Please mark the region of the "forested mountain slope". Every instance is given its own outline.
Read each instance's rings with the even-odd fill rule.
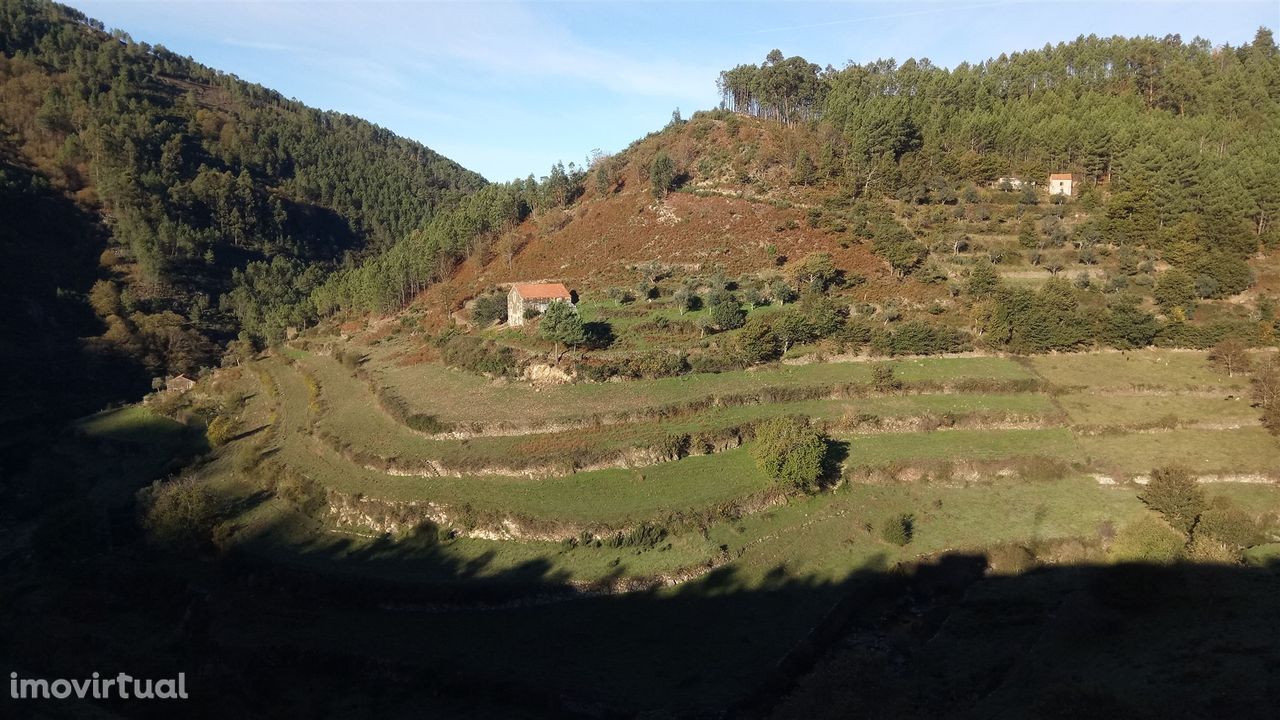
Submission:
[[[76,337],[101,336],[93,345],[136,366],[132,386],[145,390],[145,377],[216,364],[227,342],[243,332],[250,343],[267,339],[268,330],[309,322],[308,304],[299,303],[326,273],[373,247],[387,246],[485,184],[483,178],[423,146],[354,117],[314,109],[113,30],[71,9],[38,0],[0,0],[0,227],[5,261],[0,276],[8,313],[3,326],[7,368],[16,362],[49,378],[91,375],[95,388],[114,382],[49,348],[79,347]],[[23,417],[39,397],[26,372],[5,371],[3,384],[15,383],[13,417]],[[264,309],[288,306],[286,317],[268,317]]]
[[[774,52],[760,65],[743,65],[721,74],[724,108],[681,118],[614,155],[595,155],[586,169],[503,186],[518,198],[544,198],[542,204],[525,203],[532,215],[508,231],[491,224],[452,244],[461,270],[436,288],[422,307],[439,320],[488,288],[523,279],[552,278],[568,281],[594,298],[627,296],[660,274],[688,291],[705,293],[724,277],[747,290],[738,297],[748,303],[777,277],[792,280],[809,254],[825,253],[847,277],[847,311],[888,325],[912,320],[961,328],[990,349],[1032,351],[1149,343],[1205,345],[1232,333],[1253,344],[1273,341],[1277,282],[1274,252],[1280,239],[1280,51],[1265,27],[1244,47],[1215,46],[1201,39],[1092,37],[945,70],[923,60],[883,60],[836,70]],[[436,267],[418,267],[423,238],[410,238],[368,266],[335,278],[316,295],[321,310],[391,310],[442,276]],[[1074,177],[1072,195],[1049,196],[1046,185],[1051,172]],[[998,183],[1002,177],[1026,184],[1020,189]],[[1041,329],[1030,338],[1018,331],[1031,325]]]

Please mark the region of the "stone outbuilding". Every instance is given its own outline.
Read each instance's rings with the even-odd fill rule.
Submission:
[[[507,321],[510,326],[523,326],[526,321],[526,314],[530,309],[543,314],[553,302],[564,302],[575,309],[572,295],[563,283],[518,283],[512,285],[508,295]]]

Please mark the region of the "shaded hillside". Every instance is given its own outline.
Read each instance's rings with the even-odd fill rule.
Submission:
[[[43,176],[17,165],[0,139],[0,218],[0,266],[5,274],[0,284],[0,302],[6,309],[0,319],[0,394],[6,401],[0,413],[0,472],[7,466],[6,460],[19,448],[46,435],[58,419],[90,413],[112,399],[134,396],[147,390],[147,375],[136,358],[127,357],[106,342],[85,343],[82,338],[100,334],[103,327],[79,294],[93,283],[105,233],[96,218],[50,187]]]
[[[0,9],[0,211],[0,288],[7,311],[0,325],[4,386],[14,388],[2,420],[22,425],[39,418],[69,417],[100,407],[107,399],[134,399],[148,388],[149,378],[218,364],[228,342],[240,336],[235,353],[281,337],[286,326],[303,326],[315,318],[306,297],[327,273],[412,231],[484,184],[483,178],[428,149],[355,117],[320,111],[112,30],[72,9],[36,0],[1,0]],[[274,310],[283,298],[290,311]]]
[[[313,109],[117,31],[111,32],[74,10],[35,0],[4,0],[0,10],[0,125],[11,138],[16,159],[105,221],[107,243],[101,258],[104,294],[120,294],[123,312],[113,312],[135,340],[141,336],[130,315],[172,312],[185,319],[185,329],[221,344],[244,329],[255,339],[265,339],[276,330],[256,316],[263,291],[253,280],[266,271],[235,273],[270,259],[286,263],[286,292],[306,294],[323,273],[371,245],[385,245],[427,222],[435,212],[485,184],[482,178],[424,147],[353,117]],[[152,372],[187,370],[217,361],[217,348],[204,347],[192,354],[163,353],[147,362]],[[233,303],[221,299],[237,287],[242,291]]]

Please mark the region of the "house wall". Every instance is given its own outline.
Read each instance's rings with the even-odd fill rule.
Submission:
[[[1050,181],[1050,194],[1053,195],[1059,194],[1068,195],[1072,195],[1072,189],[1073,181],[1068,179],[1055,179]]]
[[[526,324],[525,313],[527,309],[535,309],[540,313],[545,313],[552,302],[565,302],[576,312],[577,308],[572,302],[559,299],[542,299],[526,300],[512,289],[508,295],[507,320],[508,326],[522,326]]]
[[[522,326],[525,324],[523,299],[513,288],[508,295],[507,320],[509,326]]]

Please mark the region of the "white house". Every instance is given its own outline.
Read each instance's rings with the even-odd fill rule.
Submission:
[[[544,313],[552,302],[565,302],[575,309],[570,291],[561,283],[524,283],[522,284],[513,284],[509,292],[507,320],[509,326],[523,326],[526,321],[526,311],[535,310],[539,313]]]
[[[992,183],[992,187],[996,189],[1002,189],[1006,187],[1012,190],[1021,190],[1026,184],[1022,179],[1011,176],[1004,176]]]
[[[1068,173],[1054,173],[1049,176],[1049,193],[1051,196],[1056,195],[1063,195],[1069,197],[1073,195],[1073,185],[1074,179],[1072,174]]]

